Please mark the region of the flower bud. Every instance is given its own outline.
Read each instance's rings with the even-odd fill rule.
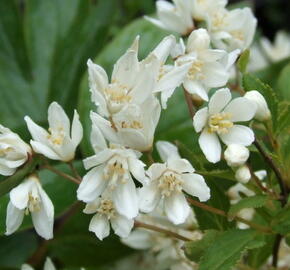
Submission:
[[[224,153],[225,160],[226,160],[228,165],[232,167],[236,167],[241,166],[246,162],[249,157],[249,150],[244,146],[236,144],[230,144],[227,148]]]
[[[235,174],[235,178],[241,183],[245,184],[251,179],[251,175],[250,171],[248,167],[244,165],[245,166],[240,167],[236,172]]]
[[[208,49],[210,44],[210,37],[206,29],[200,28],[200,29],[192,31],[188,39],[187,46],[187,51],[189,52],[201,50],[206,49]]]
[[[245,94],[244,97],[253,102],[257,105],[256,113],[254,118],[260,121],[265,121],[270,119],[271,115],[271,113],[269,109],[265,99],[258,91],[254,90],[252,91],[250,91]]]
[[[24,164],[28,158],[28,154],[30,154],[31,150],[30,146],[23,141],[17,134],[13,132],[9,129],[4,127],[5,126],[0,125],[0,160],[1,164],[0,169],[0,174],[6,176],[12,175],[16,170],[20,166]]]

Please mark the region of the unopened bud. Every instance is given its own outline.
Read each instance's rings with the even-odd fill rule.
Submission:
[[[260,121],[265,121],[270,119],[271,115],[271,113],[268,107],[267,103],[265,99],[258,91],[254,90],[252,91],[250,91],[245,94],[244,97],[251,101],[255,103],[257,107],[256,111],[255,118],[256,119]]]
[[[251,174],[249,168],[247,166],[243,166],[241,167],[237,170],[235,174],[235,178],[241,183],[246,184],[251,178]]]
[[[228,146],[224,153],[224,156],[227,163],[230,167],[236,167],[244,165],[244,164],[247,160],[249,157],[249,150],[244,146],[236,144],[232,144]]]

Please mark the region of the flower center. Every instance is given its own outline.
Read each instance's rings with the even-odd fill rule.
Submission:
[[[224,13],[222,12],[216,12],[212,14],[212,26],[214,30],[219,29],[225,26],[226,26],[225,19],[226,17]]]
[[[13,151],[13,148],[10,146],[5,145],[1,145],[0,148],[0,158],[4,157],[5,158],[9,152]]]
[[[127,182],[128,174],[128,167],[127,160],[118,156],[113,156],[108,162],[104,169],[103,176],[104,180],[106,180],[110,181],[109,185],[113,190],[116,186],[118,182],[125,183]]]
[[[182,185],[183,181],[180,176],[176,173],[172,171],[168,171],[164,173],[163,174],[159,179],[158,187],[161,191],[161,194],[168,197],[169,196],[175,191],[181,192],[182,190]]]
[[[110,218],[114,217],[116,213],[114,205],[112,201],[113,200],[106,199],[102,199],[99,207],[97,211],[99,213],[105,215],[109,218]]]
[[[241,40],[239,41],[244,41],[245,39],[245,37],[243,31],[239,30],[234,30],[236,31],[231,31],[230,34],[236,39]]]
[[[132,121],[122,121],[121,124],[121,128],[128,128],[137,129],[141,129],[143,128],[143,124],[141,122],[134,120]]]
[[[41,207],[40,205],[41,201],[39,195],[38,196],[37,192],[31,191],[29,194],[28,200],[28,204],[26,210],[25,209],[25,214],[28,215],[29,213],[36,212],[40,211]]]
[[[219,134],[223,134],[228,133],[229,129],[233,127],[233,122],[229,119],[231,119],[231,115],[230,113],[222,112],[221,113],[217,113],[210,116],[208,126],[209,124],[208,130],[210,133],[214,133],[215,132]]]
[[[198,79],[203,79],[204,77],[205,76],[201,73],[202,71],[202,67],[203,69],[204,62],[200,60],[195,60],[192,64],[188,72],[188,74],[187,74],[189,79],[193,80]]]
[[[47,137],[48,140],[54,145],[62,145],[64,140],[65,135],[64,128],[61,126],[56,129],[49,128],[48,130],[50,134]]]

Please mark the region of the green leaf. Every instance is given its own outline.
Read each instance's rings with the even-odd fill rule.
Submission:
[[[185,243],[185,252],[187,257],[191,260],[197,263],[198,263],[203,255],[206,251],[213,243],[221,233],[221,232],[214,230],[206,230],[201,240],[196,241],[192,241]]]
[[[267,103],[272,115],[272,120],[275,128],[276,121],[277,123],[278,111],[278,107],[279,101],[277,95],[273,89],[267,84],[264,83],[259,79],[253,75],[248,73],[247,73],[243,75],[243,88],[247,91],[256,90],[260,92],[264,97],[267,102]]]
[[[246,71],[250,56],[250,50],[248,49],[244,51],[240,56],[238,60],[238,63],[237,64],[239,69],[241,73],[245,73]]]
[[[242,255],[246,250],[251,249],[259,248],[265,244],[262,237],[258,235],[256,231],[252,230],[243,230],[235,229],[233,230],[227,231],[218,237],[214,242],[206,251],[200,262],[199,270],[230,270],[235,265]]]
[[[245,208],[258,208],[262,207],[267,203],[268,199],[268,197],[264,195],[257,195],[255,196],[247,197],[242,199],[238,202],[230,207],[230,209],[228,213],[229,216],[233,217],[241,210]]]
[[[228,169],[218,169],[216,170],[198,171],[196,172],[198,173],[206,177],[206,176],[210,176],[214,178],[227,179],[227,180],[236,181],[235,179],[234,172],[232,170]]]
[[[286,100],[290,101],[290,63],[283,68],[278,78],[277,84],[277,88],[278,88],[281,94]]]
[[[287,207],[282,209],[273,219],[272,224],[271,224],[274,231],[280,234],[285,235],[289,233],[290,233],[290,208],[289,206]]]
[[[1,197],[7,193],[16,186],[22,182],[25,176],[26,176],[35,170],[35,168],[39,162],[39,158],[35,157],[28,162],[21,168],[17,170],[17,172],[13,175],[9,177],[5,180],[4,181],[0,181],[0,197]]]
[[[289,124],[290,120],[290,113],[289,115],[290,109],[290,102],[288,101],[284,101],[279,103],[278,112],[277,122],[275,132],[276,135],[279,135],[285,131],[289,130],[290,128]]]

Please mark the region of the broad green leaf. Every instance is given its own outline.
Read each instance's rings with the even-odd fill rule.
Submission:
[[[203,255],[206,251],[213,243],[221,233],[221,232],[214,230],[206,230],[201,240],[196,241],[192,241],[185,243],[185,252],[187,257],[191,260],[197,263],[198,263]]]
[[[219,169],[215,170],[197,171],[197,173],[198,173],[206,177],[206,176],[210,176],[214,178],[215,179],[217,178],[231,180],[236,182],[235,178],[234,173],[232,170],[228,169]]]
[[[5,236],[0,236],[0,268],[4,267],[11,268],[16,267],[14,268],[20,269],[21,265],[34,253],[37,248],[38,240],[36,235],[31,232],[20,232],[10,236],[9,237]]]
[[[280,234],[285,235],[289,233],[290,233],[290,208],[289,206],[287,207],[282,209],[273,219],[272,224],[271,224],[274,231]]]
[[[241,73],[245,73],[246,71],[250,56],[250,50],[248,49],[244,51],[240,56],[238,60],[238,63],[237,64],[239,69]]]
[[[253,230],[244,230],[234,229],[232,230],[226,231],[215,240],[214,242],[206,251],[200,262],[199,270],[230,270],[238,261],[246,250],[258,248],[262,247],[266,243],[263,241],[263,237]]]
[[[281,135],[281,133],[290,129],[289,122],[290,124],[290,113],[289,115],[290,109],[290,102],[288,101],[282,101],[284,102],[280,102],[278,108],[278,115],[276,127],[275,132],[276,135]]]
[[[290,101],[290,63],[283,68],[278,78],[277,87],[279,89],[280,93],[286,100]]]
[[[228,215],[232,217],[236,215],[239,211],[245,208],[258,208],[262,207],[266,204],[269,199],[267,196],[263,195],[258,195],[254,196],[243,198],[238,202],[230,207],[230,209],[228,213]]]

